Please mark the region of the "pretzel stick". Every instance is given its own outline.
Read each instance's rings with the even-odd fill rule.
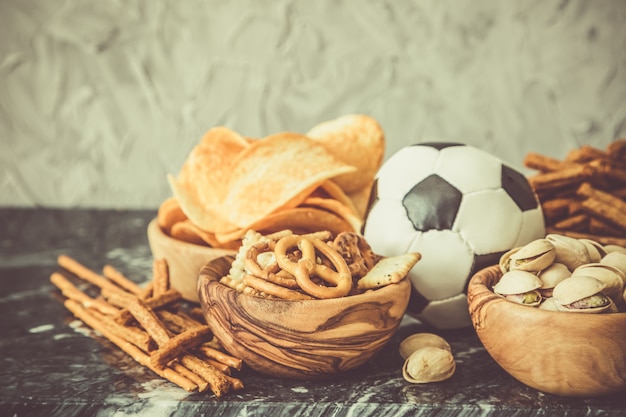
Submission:
[[[584,231],[588,228],[590,221],[590,217],[586,214],[581,214],[569,217],[555,223],[554,226],[558,229],[566,229],[574,231]]]
[[[282,299],[295,301],[300,300],[310,300],[314,299],[312,296],[275,284],[267,280],[248,274],[244,274],[244,283],[248,286],[256,290],[275,297]]]
[[[158,297],[166,292],[170,289],[169,278],[169,270],[167,262],[163,259],[155,259],[153,262],[153,297]]]
[[[59,265],[63,268],[90,283],[102,289],[106,288],[112,291],[124,292],[125,291],[113,283],[103,276],[98,274],[67,255],[60,255],[57,260]]]
[[[211,365],[189,354],[184,354],[178,360],[186,367],[206,380],[214,394],[219,397],[226,393],[231,386],[230,379],[224,374]]]
[[[593,168],[586,165],[575,165],[557,171],[537,174],[528,178],[528,181],[538,194],[549,192],[554,192],[554,190],[561,189],[577,185],[582,181],[586,180],[593,174]]]
[[[217,361],[213,359],[202,357],[202,360],[216,368],[218,370],[226,375],[230,375],[231,373],[231,368],[227,365]]]
[[[138,299],[136,299],[128,305],[128,310],[137,321],[148,333],[157,344],[160,347],[164,345],[171,338],[168,330],[158,318],[152,309]]]
[[[143,300],[146,300],[153,297],[153,293],[154,281],[151,280],[142,290],[140,294],[138,294],[138,297]]]
[[[176,333],[181,333],[187,330],[198,327],[203,326],[203,324],[198,322],[181,312],[175,314],[167,310],[160,310],[155,312],[159,318],[166,326],[169,329]]]
[[[61,273],[55,272],[51,274],[50,280],[54,285],[60,289],[63,295],[80,303],[85,307],[92,307],[105,314],[110,315],[114,315],[118,313],[118,309],[105,301],[101,299],[95,299],[89,296],[75,286],[64,276]]]
[[[554,158],[544,155],[537,153],[531,153],[526,154],[526,155],[523,161],[524,166],[528,168],[537,170],[543,172],[548,172],[557,171],[573,164],[564,162]]]
[[[102,289],[101,294],[109,303],[117,307],[122,308],[127,307],[130,302],[137,297],[130,293],[123,293],[115,291],[111,291],[108,289]]]
[[[123,326],[114,321],[111,317],[105,316],[96,311],[91,311],[91,314],[102,323],[102,325],[106,328],[113,334],[140,348],[142,351],[147,352],[153,349],[153,342],[149,335],[143,330],[137,327]]]
[[[146,299],[136,298],[134,300],[141,299],[147,308],[154,309],[161,308],[177,302],[182,298],[181,294],[177,291],[172,289],[173,290],[169,290],[160,296],[156,298],[150,298]],[[133,316],[126,307],[118,312],[116,317],[116,321],[121,324],[127,324],[132,320]]]
[[[196,384],[179,373],[170,368],[157,369],[152,366],[150,362],[150,357],[132,344],[117,336],[111,332],[98,320],[76,301],[69,299],[64,302],[65,307],[69,310],[79,319],[92,328],[97,331],[127,354],[133,359],[142,365],[147,367],[158,375],[179,386],[188,392],[192,392],[198,388]]]
[[[196,384],[199,392],[204,392],[209,386],[208,382],[198,375],[181,364],[177,362],[173,362],[169,365],[172,369],[188,379]]]
[[[198,346],[196,350],[200,352],[205,356],[209,358],[214,359],[219,362],[228,365],[228,366],[237,370],[241,370],[243,362],[241,358],[236,358],[205,344]]]
[[[120,287],[133,294],[137,295],[141,294],[142,290],[137,284],[125,276],[120,272],[110,265],[105,265],[103,268],[103,275],[111,281],[118,285]]]
[[[164,343],[159,345],[159,349],[154,352],[151,358],[152,364],[156,367],[164,367],[171,361],[182,354],[183,352],[194,348],[202,343],[208,338],[212,337],[212,333],[209,326],[203,326],[191,329],[172,337]]]

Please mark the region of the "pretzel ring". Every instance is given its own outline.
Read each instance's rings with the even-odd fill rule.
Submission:
[[[352,287],[352,280],[351,273],[345,261],[337,251],[321,240],[315,238],[311,239],[306,237],[293,235],[282,238],[276,243],[274,251],[278,265],[283,269],[295,276],[296,281],[302,290],[315,297],[323,299],[342,297],[348,295]],[[296,262],[290,261],[287,251],[294,246],[298,247],[302,253],[302,258]],[[327,258],[332,264],[336,270],[316,262],[316,250]],[[311,281],[311,276],[316,276],[333,286],[318,285]]]
[[[310,300],[313,299],[310,295],[280,286],[269,281],[252,275],[246,274],[243,278],[243,282],[248,286],[263,293],[282,299],[294,301]]]

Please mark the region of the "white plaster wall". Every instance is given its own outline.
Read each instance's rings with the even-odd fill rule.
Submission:
[[[378,119],[387,133],[387,156],[406,144],[429,140],[461,141],[483,148],[520,167],[524,154],[534,150],[562,158],[569,149],[585,144],[601,147],[626,134],[626,0],[409,1],[183,0],[0,0],[0,206],[153,208],[170,193],[164,175],[177,171],[190,149],[210,127],[223,124],[251,137],[286,130],[305,131],[316,123],[348,113],[367,113]]]

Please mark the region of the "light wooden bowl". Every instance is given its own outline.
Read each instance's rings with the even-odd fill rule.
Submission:
[[[479,338],[487,351],[502,368],[519,381],[542,392],[573,397],[595,397],[626,390],[626,313],[589,314],[548,311],[516,304],[500,297],[490,290],[502,275],[497,265],[482,270],[471,278],[468,289],[469,309],[473,324]]]
[[[381,349],[395,333],[407,308],[411,288],[408,280],[365,293],[336,299],[296,301],[269,299],[243,294],[219,283],[219,279],[228,272],[234,257],[222,257],[207,263],[200,272],[198,282],[199,297],[207,322],[215,335],[229,353],[242,359],[247,366],[268,376],[305,380],[321,379],[361,366]]]
[[[154,259],[159,259],[163,258],[167,261],[169,270],[171,286],[180,292],[183,298],[189,301],[195,302],[199,302],[196,284],[198,273],[203,265],[209,261],[216,258],[227,255],[234,254],[234,250],[218,249],[189,243],[179,240],[173,238],[164,233],[159,226],[155,218],[149,224],[147,230],[148,240]]]

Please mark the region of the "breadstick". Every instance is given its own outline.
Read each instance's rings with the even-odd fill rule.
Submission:
[[[589,216],[586,214],[580,214],[558,221],[553,225],[558,229],[562,229],[576,231],[584,231],[588,228],[590,220]]]
[[[175,303],[181,300],[182,296],[178,291],[171,289],[166,292],[160,296],[155,298],[153,297],[146,299],[138,298],[134,298],[141,300],[147,307],[151,309],[155,309],[167,306]],[[116,320],[121,324],[126,324],[131,321],[133,317],[126,307],[118,312],[116,316]]]
[[[164,345],[170,339],[170,335],[167,329],[155,314],[153,310],[142,301],[138,299],[136,299],[128,305],[128,310],[137,321],[148,333],[157,344],[160,347]]]
[[[586,165],[574,165],[558,171],[537,174],[528,178],[528,181],[538,194],[549,192],[553,192],[556,190],[565,188],[575,186],[581,182],[586,180],[593,174],[593,168]]]
[[[608,154],[602,150],[596,148],[588,145],[584,145],[580,147],[570,150],[566,156],[565,161],[567,162],[586,163],[594,160],[606,158]]]
[[[624,232],[626,232],[626,203],[621,200],[610,196],[614,200],[612,203],[608,200],[602,197],[591,197],[582,202],[583,209],[618,227]]]
[[[198,388],[198,392],[204,392],[209,386],[208,382],[201,377],[178,362],[175,361],[170,364],[170,366],[172,369],[188,379],[196,384]]]
[[[118,309],[105,301],[101,299],[95,299],[89,296],[75,286],[65,277],[61,273],[55,272],[51,274],[50,280],[56,287],[60,289],[62,294],[66,297],[81,303],[85,307],[92,307],[105,314],[110,315],[114,315],[118,313]]]
[[[137,284],[125,276],[117,270],[111,265],[105,265],[103,268],[103,275],[111,281],[127,291],[131,292],[133,294],[137,295],[141,294],[142,290]]]
[[[77,302],[73,300],[69,299],[64,302],[65,307],[73,313],[76,317],[87,325],[100,333],[106,338],[113,343],[139,363],[147,367],[160,376],[181,387],[186,391],[191,392],[197,390],[197,385],[193,382],[179,373],[168,367],[161,369],[154,368],[150,363],[150,357],[132,344],[117,336],[111,332],[99,321]]]
[[[198,322],[190,317],[181,312],[173,313],[167,310],[156,311],[157,316],[159,317],[168,328],[176,333],[181,333],[187,330],[197,327],[203,326],[203,324]]]
[[[209,364],[189,354],[184,354],[178,359],[182,364],[193,372],[197,374],[207,381],[211,389],[218,398],[227,392],[231,385],[229,378],[224,374]]]
[[[170,289],[169,276],[169,270],[168,265],[165,259],[155,259],[153,262],[153,297],[158,297],[166,292]]]
[[[58,264],[63,268],[90,283],[102,289],[106,288],[112,291],[124,292],[125,291],[113,283],[103,276],[98,274],[67,255],[60,255],[58,258]]]
[[[112,333],[119,337],[136,346],[146,353],[153,349],[153,345],[151,337],[143,330],[133,326],[122,326],[109,317],[102,315],[95,311],[91,311],[91,314],[98,320]]]
[[[531,153],[533,152],[526,154],[523,163],[527,168],[534,169],[541,172],[548,172],[557,171],[562,169],[573,164],[564,162],[554,158],[544,155],[537,153]]]
[[[154,352],[151,357],[152,364],[156,367],[164,367],[171,361],[182,354],[182,352],[192,349],[201,344],[206,340],[212,338],[212,333],[209,326],[203,326],[190,329],[171,338],[164,343],[159,345],[159,349]]]
[[[214,359],[219,362],[228,365],[228,366],[237,370],[241,370],[243,363],[242,359],[231,356],[206,344],[198,346],[196,350],[200,352],[208,358]]]

